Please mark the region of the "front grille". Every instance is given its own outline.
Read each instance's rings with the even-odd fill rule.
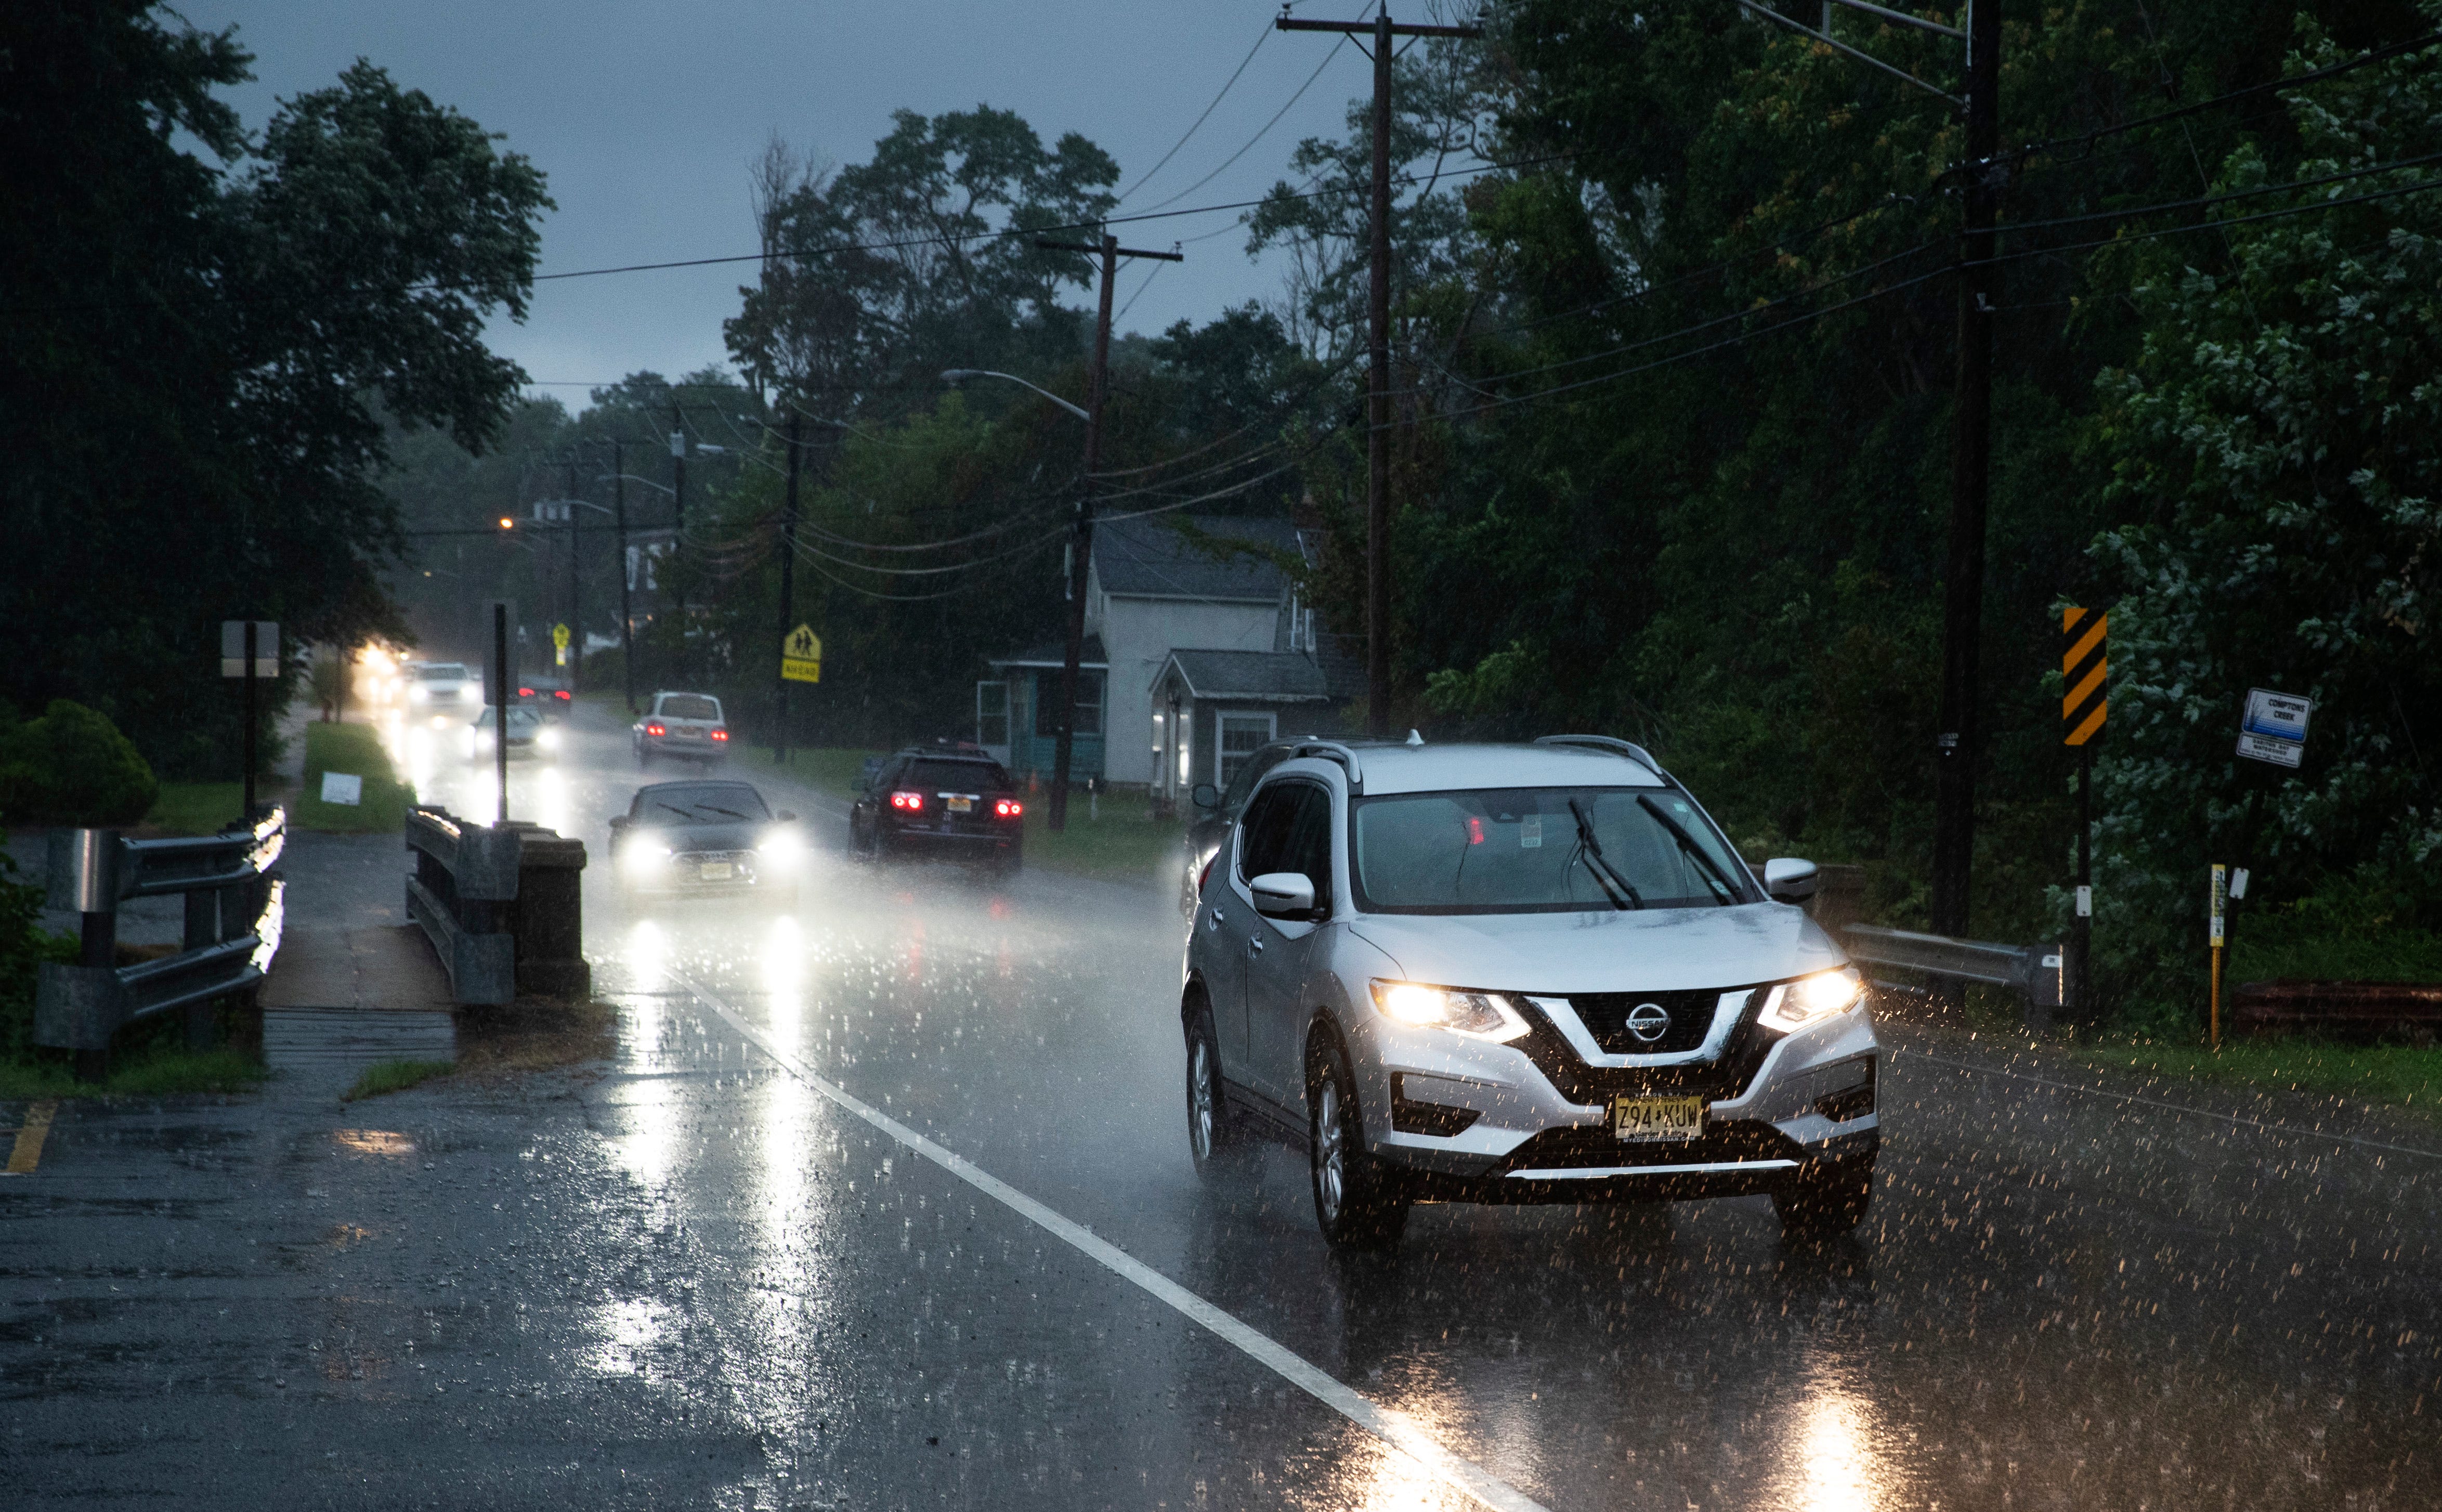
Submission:
[[[1639,993],[1618,993],[1577,994],[1567,999],[1603,1052],[1613,1055],[1644,1055],[1680,1053],[1699,1048],[1709,1030],[1722,994],[1718,989]],[[1646,1039],[1632,1029],[1631,1021],[1649,1022],[1651,1015],[1638,1013],[1649,1004],[1668,1016],[1660,1035]]]
[[[703,865],[728,863],[735,868],[730,883],[753,883],[756,879],[756,864],[759,858],[755,850],[709,850],[674,853],[672,863],[682,882],[699,883],[702,881],[701,870]]]
[[[1765,993],[1752,992],[1721,1052],[1712,1059],[1672,1065],[1609,1067],[1587,1066],[1532,1000],[1522,996],[1509,999],[1530,1025],[1530,1033],[1516,1043],[1562,1097],[1579,1105],[1605,1104],[1616,1094],[1701,1094],[1714,1101],[1734,1100],[1744,1092],[1768,1051],[1780,1036],[1756,1023]],[[1656,1001],[1665,994],[1616,993],[1632,1009],[1638,1002]],[[1716,1004],[1722,993],[1737,989],[1714,989],[1698,994]],[[1704,1013],[1703,1023],[1709,1029],[1711,1013]]]

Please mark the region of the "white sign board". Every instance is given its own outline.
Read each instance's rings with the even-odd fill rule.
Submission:
[[[359,806],[362,800],[362,775],[325,772],[321,782],[320,798],[324,804],[351,806]]]
[[[2312,706],[2311,701],[2255,687],[2248,692],[2236,750],[2239,756],[2295,769],[2300,765]]]

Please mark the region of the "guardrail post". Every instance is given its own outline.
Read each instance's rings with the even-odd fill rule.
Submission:
[[[590,970],[582,952],[581,872],[587,863],[583,841],[546,830],[527,829],[523,834],[515,915],[516,978],[519,991],[553,996],[582,996],[590,993]]]

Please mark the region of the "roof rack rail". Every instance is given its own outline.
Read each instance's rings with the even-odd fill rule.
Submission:
[[[1356,753],[1349,745],[1337,740],[1316,739],[1301,742],[1292,753],[1292,758],[1312,756],[1334,761],[1343,766],[1351,793],[1361,793],[1363,783],[1361,767]]]
[[[1555,734],[1537,738],[1534,743],[1545,745],[1571,746],[1610,752],[1630,757],[1645,765],[1667,782],[1674,780],[1651,755],[1635,743],[1611,737],[1588,734]]]

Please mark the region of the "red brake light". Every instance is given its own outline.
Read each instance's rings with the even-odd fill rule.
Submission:
[[[923,796],[920,792],[904,791],[896,791],[889,795],[892,808],[909,811],[920,811],[923,806]]]
[[[1468,845],[1479,846],[1485,843],[1485,837],[1480,817],[1471,815],[1466,821],[1468,836]]]
[[[1021,816],[1023,810],[1021,801],[1010,799],[995,800],[994,812],[996,817],[1012,818]]]
[[[711,732],[711,738],[716,741],[724,741],[729,738],[728,733],[725,729],[716,729]]]
[[[556,690],[554,696],[562,701],[572,701],[572,694],[566,690]]]
[[[534,696],[534,690],[530,687],[521,687],[518,690],[520,698],[530,698]]]
[[[646,726],[646,732],[648,737],[661,737],[666,733],[665,726],[658,721],[650,721]]]

